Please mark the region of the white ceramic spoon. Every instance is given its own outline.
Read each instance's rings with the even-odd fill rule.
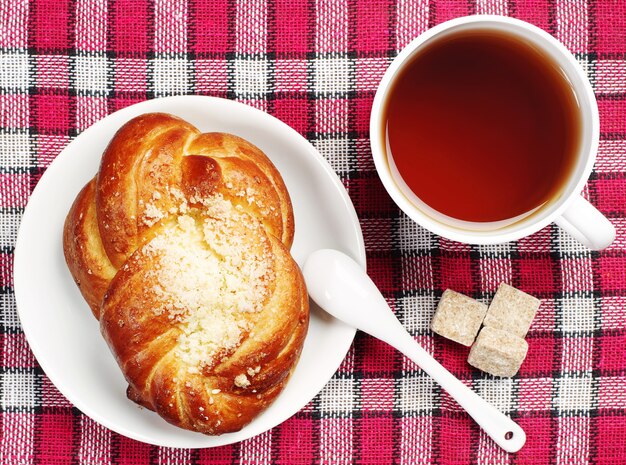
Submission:
[[[526,435],[520,426],[483,399],[454,376],[441,365],[415,341],[398,320],[373,282],[360,266],[348,256],[335,250],[326,249],[316,251],[309,256],[302,270],[310,296],[320,307],[338,319],[367,333],[391,345],[417,364],[451,395],[499,446],[508,452],[518,452],[525,443]]]

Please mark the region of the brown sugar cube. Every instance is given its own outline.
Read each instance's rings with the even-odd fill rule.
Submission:
[[[490,305],[483,323],[484,326],[504,330],[512,333],[522,338],[525,337],[540,305],[540,300],[513,287],[503,282],[499,287]]]
[[[528,350],[528,345],[525,340],[511,333],[490,327],[483,327],[470,351],[468,359],[469,364],[483,371],[496,376],[506,377],[510,377],[516,374],[525,358]]]
[[[443,294],[431,322],[431,329],[438,334],[466,346],[471,346],[478,332],[487,311],[487,306],[484,304],[464,295],[448,289]]]

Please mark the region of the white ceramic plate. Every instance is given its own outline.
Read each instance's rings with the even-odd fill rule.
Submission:
[[[97,171],[102,152],[118,128],[135,116],[149,112],[167,112],[183,118],[204,131],[230,132],[245,138],[261,148],[275,164],[283,176],[293,202],[296,230],[292,253],[300,265],[310,252],[320,248],[334,248],[349,254],[365,268],[365,250],[359,222],[349,197],[329,165],[305,139],[287,125],[263,112],[236,102],[209,97],[186,96],[151,100],[118,111],[87,129],[63,150],[47,170],[34,191],[23,216],[15,250],[14,281],[18,309],[24,332],[40,365],[57,388],[80,410],[99,423],[123,435],[145,442],[163,446],[196,448],[217,446],[244,440],[276,426],[300,410],[320,391],[336,370],[349,349],[355,330],[334,319],[312,305],[310,327],[299,363],[285,390],[268,409],[240,432],[211,437],[173,427],[148,409],[142,409],[125,397],[126,382],[99,331],[99,327],[73,281],[65,263],[62,247],[62,230],[65,217],[77,193]]]

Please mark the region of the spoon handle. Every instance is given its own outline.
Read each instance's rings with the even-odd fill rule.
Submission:
[[[470,388],[463,383],[440,364],[409,335],[403,328],[402,331],[398,331],[393,346],[418,365],[438,383],[476,422],[502,449],[511,453],[519,451],[526,441],[526,435],[522,428],[509,417],[484,400]]]
[[[303,272],[310,296],[320,307],[335,317],[393,346],[418,365],[455,399],[498,445],[508,452],[516,452],[524,445],[526,438],[524,431],[510,418],[480,397],[449,372],[415,341],[398,320],[373,282],[356,262],[346,255],[334,250],[325,249],[314,252],[308,258],[303,268]]]
[[[389,308],[389,313],[391,317],[387,323],[368,327],[363,330],[375,337],[388,343],[414,362],[437,382],[476,422],[498,445],[508,452],[518,452],[526,441],[526,435],[522,428],[509,417],[497,409],[478,395],[470,388],[464,384],[433,358],[426,350],[421,347],[405,329]],[[377,301],[376,306],[381,304]]]

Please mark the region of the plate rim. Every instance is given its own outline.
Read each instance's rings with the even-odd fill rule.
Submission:
[[[278,426],[297,413],[317,395],[334,375],[347,355],[356,333],[356,328],[350,327],[337,320],[334,322],[343,326],[346,333],[352,333],[334,348],[342,355],[330,378],[322,383],[313,396],[286,415],[280,414],[274,424],[256,431],[253,427],[254,420],[240,431],[217,436],[205,436],[212,439],[227,438],[214,444],[196,445],[181,445],[174,442],[158,442],[140,432],[129,429],[94,412],[89,403],[73,395],[68,396],[66,387],[67,381],[59,381],[58,372],[52,369],[44,350],[32,333],[29,325],[24,325],[24,313],[27,286],[23,279],[25,266],[23,250],[27,247],[24,231],[36,218],[30,205],[38,202],[47,184],[57,176],[56,172],[60,170],[61,162],[56,162],[71,156],[68,148],[78,140],[82,141],[113,119],[118,118],[123,124],[132,118],[138,110],[147,107],[144,112],[158,111],[167,112],[166,110],[149,109],[154,105],[166,107],[168,103],[189,102],[193,105],[205,103],[209,106],[216,101],[221,104],[234,106],[249,112],[256,118],[265,118],[278,129],[285,132],[291,139],[295,138],[304,150],[308,151],[335,187],[348,213],[353,235],[356,242],[354,249],[359,255],[352,257],[366,270],[366,250],[360,222],[353,203],[345,187],[329,163],[307,139],[286,123],[260,109],[233,100],[210,96],[193,95],[163,97],[142,101],[108,114],[85,129],[67,144],[63,148],[46,169],[29,197],[22,214],[15,242],[13,270],[13,288],[18,318],[29,347],[44,373],[59,392],[77,409],[94,421],[112,431],[132,439],[157,446],[193,449],[218,447],[243,441],[264,433]],[[252,433],[239,438],[228,439],[229,434],[237,435],[251,428]]]

